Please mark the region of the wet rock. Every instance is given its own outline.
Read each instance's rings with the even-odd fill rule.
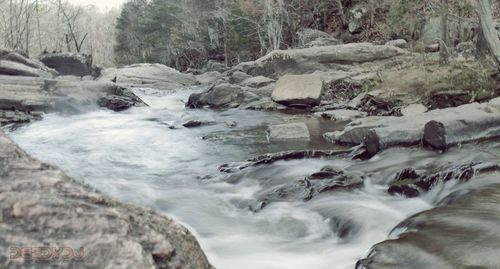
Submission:
[[[195,120],[191,120],[181,125],[184,126],[186,128],[192,128],[211,125],[217,124],[215,122],[211,121],[203,121]]]
[[[172,68],[159,64],[135,64],[133,65],[126,66],[119,68],[109,68],[103,70],[99,80],[107,82],[114,81],[121,86],[126,87],[147,88],[147,87],[167,90],[196,85],[198,82],[194,75],[182,73]]]
[[[393,46],[398,47],[403,49],[407,49],[408,47],[408,42],[406,40],[402,39],[397,39],[395,40],[391,40],[385,43],[385,45]]]
[[[304,123],[288,123],[290,124],[273,125],[269,126],[268,133],[268,141],[276,141],[297,140],[303,140],[307,141],[310,140],[310,134],[307,125]]]
[[[487,109],[488,105],[474,103],[456,107],[430,111],[422,114],[400,117],[369,117],[355,121],[350,124],[342,131],[324,134],[326,138],[337,143],[353,144],[357,145],[361,144],[377,146],[381,150],[394,146],[404,146],[417,145],[423,142],[437,149],[445,149],[456,144],[498,137],[500,137],[500,114],[497,112],[493,113]]]
[[[301,180],[299,180],[277,186],[258,195],[258,200],[257,204],[261,207],[250,206],[254,211],[258,211],[273,202],[286,201],[308,201],[319,194],[327,192],[340,191],[352,191],[363,186],[363,178],[353,174],[347,173],[341,170],[331,171],[331,169],[321,169],[323,170]]]
[[[457,180],[461,182],[469,181],[473,177],[479,175],[482,173],[486,173],[494,171],[500,171],[500,167],[495,163],[470,163],[464,164],[456,165],[442,171],[428,175],[419,175],[415,170],[408,168],[403,170],[396,175],[394,180],[389,187],[388,192],[393,195],[398,194],[408,197],[415,197],[421,194],[429,191],[437,185],[437,184],[444,183],[450,180]]]
[[[341,122],[351,121],[358,118],[362,118],[367,116],[367,113],[353,110],[341,109],[337,109],[339,110],[331,110],[323,112],[318,112],[314,114],[316,117],[320,117],[322,118],[331,120]]]
[[[112,96],[107,96],[103,97],[98,101],[98,105],[102,107],[105,107],[116,112],[123,111],[129,108],[134,106],[138,103],[140,103],[140,101],[134,98],[126,97],[127,96],[122,96],[110,95]]]
[[[252,77],[244,80],[241,84],[243,86],[255,88],[258,88],[266,86],[272,83],[274,83],[274,80],[263,76],[259,76],[255,77]]]
[[[272,93],[272,100],[278,103],[288,106],[304,106],[308,107],[317,105],[320,101],[324,86],[320,77],[315,75],[285,75],[279,79]]]
[[[45,54],[40,57],[40,61],[49,67],[54,69],[61,75],[71,75],[83,77],[83,76],[92,75],[92,57],[93,56],[79,53],[57,53],[53,54]]]
[[[14,128],[17,126],[24,124],[29,123],[33,121],[41,120],[43,114],[39,112],[29,112],[31,111],[26,112],[20,111],[0,110],[0,126],[10,125]]]
[[[437,207],[414,215],[403,221],[393,229],[391,239],[384,241],[373,246],[369,256],[359,261],[357,268],[370,269],[399,269],[432,268],[448,269],[463,268],[495,268],[500,262],[500,257],[492,254],[500,252],[500,248],[497,243],[500,239],[500,234],[498,226],[500,211],[498,205],[500,201],[500,185],[497,174],[485,174],[474,179],[478,184],[463,188],[457,188],[449,195],[437,203]]]
[[[33,59],[31,59],[17,52],[8,52],[2,56],[0,56],[0,59],[5,60],[12,62],[16,62],[29,67],[34,68],[54,76],[58,75],[58,72],[46,66],[41,62],[37,60]],[[44,75],[41,77],[51,77],[48,75]]]
[[[121,267],[140,268],[174,268],[207,269],[212,268],[195,238],[186,228],[166,217],[151,210],[121,203],[66,175],[60,170],[48,164],[40,162],[29,156],[0,131],[0,165],[2,169],[0,180],[2,191],[0,198],[0,209],[2,221],[0,232],[4,236],[0,242],[0,249],[8,250],[14,246],[31,247],[69,247],[78,251],[83,246],[84,258],[57,262],[58,268],[117,268]],[[1,251],[0,256],[0,268],[33,267],[35,263],[39,267],[45,267],[43,263],[37,263],[21,257],[12,259],[10,251]]]

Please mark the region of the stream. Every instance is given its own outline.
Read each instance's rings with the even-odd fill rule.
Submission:
[[[78,115],[47,114],[45,119],[7,132],[18,144],[34,157],[58,166],[70,175],[121,201],[153,208],[175,219],[189,228],[194,233],[212,264],[219,269],[243,269],[354,268],[357,260],[366,256],[373,245],[397,234],[390,231],[400,222],[414,214],[431,208],[455,188],[456,182],[451,181],[420,197],[410,199],[387,194],[387,185],[397,172],[404,168],[434,169],[458,162],[498,159],[499,146],[464,146],[444,155],[416,148],[395,148],[384,151],[368,161],[355,161],[343,159],[309,159],[277,162],[273,164],[247,168],[232,175],[219,172],[218,167],[224,163],[242,161],[261,154],[292,149],[317,148],[332,148],[319,137],[325,129],[339,128],[334,124],[311,118],[307,115],[277,113],[231,109],[223,111],[185,109],[183,102],[193,92],[202,90],[194,88],[167,92],[150,89],[137,90],[137,94],[151,107],[137,107],[118,113],[102,109]],[[256,213],[248,209],[255,201],[255,197],[264,191],[289,181],[301,179],[327,165],[361,173],[366,177],[364,187],[353,192],[324,193],[307,202],[302,201],[273,203]],[[268,125],[305,120],[311,130],[313,138],[310,143],[268,143],[265,132]],[[185,129],[181,124],[190,120],[214,121],[213,125]],[[230,128],[231,122],[236,122],[238,126]],[[237,181],[227,179],[237,177]]]

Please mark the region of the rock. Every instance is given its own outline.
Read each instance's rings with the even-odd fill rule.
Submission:
[[[238,126],[238,123],[235,121],[226,121],[224,122],[228,128],[234,128]]]
[[[79,53],[56,53],[52,54],[45,54],[40,57],[40,61],[49,67],[54,69],[61,75],[71,75],[83,77],[83,76],[92,75],[92,57],[93,56]]]
[[[56,167],[40,162],[29,156],[0,131],[0,161],[2,169],[0,180],[2,191],[0,198],[0,210],[2,217],[0,232],[4,236],[0,243],[0,248],[7,251],[0,251],[0,268],[33,267],[33,261],[19,257],[11,257],[13,247],[68,247],[80,253],[83,246],[84,259],[72,259],[57,263],[59,268],[170,268],[208,269],[213,268],[209,263],[199,244],[189,230],[169,218],[148,209],[121,203],[66,175]]]
[[[428,111],[427,107],[421,104],[411,104],[401,109],[401,114],[404,116],[409,116],[416,115],[424,113]]]
[[[193,94],[189,97],[186,107],[193,108],[200,108],[204,106],[208,106],[213,108],[230,107],[237,107],[243,103],[248,103],[259,99],[259,97],[251,92],[245,91],[240,86],[227,83],[223,83],[221,84],[215,85],[205,92]]]
[[[306,140],[306,141],[310,140],[310,134],[307,125],[304,123],[291,123],[287,124],[274,125],[269,126],[268,133],[268,141],[276,141],[297,140]]]
[[[274,153],[270,153],[259,156],[255,158],[250,159],[243,163],[233,163],[225,164],[219,167],[220,172],[233,172],[244,169],[249,167],[267,164],[271,164],[280,161],[284,161],[301,159],[318,158],[324,158],[336,156],[342,156],[351,153],[351,150],[292,150],[288,151]]]
[[[349,11],[350,18],[349,19],[348,29],[350,33],[358,33],[360,30],[366,18],[367,11],[364,7],[360,6],[355,6],[354,8]]]
[[[204,126],[210,125],[214,125],[216,123],[212,121],[203,121],[195,120],[191,120],[187,122],[182,125],[186,128],[192,128]]]
[[[307,28],[305,28],[296,33],[298,37],[299,43],[299,47],[305,47],[312,42],[313,42],[321,38],[328,39],[333,37],[329,34],[325,32],[315,29]]]
[[[276,186],[269,190],[266,190],[257,195],[257,203],[258,207],[250,206],[253,211],[257,212],[261,210],[266,206],[273,202],[286,201],[308,201],[317,195],[326,192],[352,191],[363,186],[363,178],[355,174],[340,170],[334,171],[325,168],[318,172],[317,172],[303,179]]]
[[[243,72],[239,71],[236,71],[232,73],[230,80],[231,83],[235,84],[239,84],[247,79],[251,78],[253,77]]]
[[[197,81],[201,84],[209,85],[214,83],[221,78],[222,78],[222,74],[220,72],[216,71],[211,71],[213,72],[202,73],[204,74],[198,75],[196,77]]]
[[[9,52],[0,57],[0,59],[1,59],[22,64],[51,74],[53,76],[59,75],[58,74],[58,72],[46,66],[41,62],[37,60],[28,58],[16,52]]]
[[[272,93],[272,100],[278,103],[288,106],[304,106],[308,107],[317,105],[320,101],[324,86],[320,77],[315,75],[285,75],[279,79]]]
[[[142,102],[137,98],[133,98],[125,96],[110,95],[100,98],[98,102],[98,106],[105,107],[116,112],[123,111]]]
[[[352,43],[350,44],[285,50],[275,50],[253,62],[242,63],[238,65],[245,72],[252,75],[261,75],[269,77],[278,77],[287,74],[309,74],[321,71],[343,70],[342,66],[358,63],[364,63],[384,60],[403,55],[408,54],[408,51],[393,46],[379,45],[374,45],[370,43]]]
[[[327,46],[340,45],[344,43],[340,40],[332,37],[327,37],[329,38],[318,38],[300,47],[305,48],[307,48],[325,46]]]
[[[487,107],[487,111],[489,111],[493,113],[500,113],[500,97],[498,97],[493,99],[492,99],[488,102]]]
[[[320,112],[314,113],[315,116],[335,121],[342,122],[351,121],[354,119],[365,117],[367,116],[367,113],[353,110],[344,109],[340,109],[338,110],[331,110],[323,112]]]
[[[47,78],[51,78],[54,74],[49,71],[45,71],[41,69],[39,69],[17,62],[6,60],[0,60],[0,75],[18,76],[39,77]]]
[[[43,115],[42,113],[38,112],[29,112],[18,111],[0,110],[0,126],[11,125],[14,127],[34,121],[41,120]]]
[[[263,76],[258,76],[256,77],[252,77],[245,80],[240,84],[243,86],[255,88],[258,88],[266,86],[272,83],[274,83],[274,80]]]
[[[500,252],[500,247],[497,243],[500,239],[500,231],[498,226],[500,211],[498,205],[500,201],[500,183],[498,183],[498,174],[493,173],[482,175],[473,180],[482,183],[467,187],[463,186],[451,190],[451,194],[442,199],[435,202],[436,207],[411,216],[395,227],[389,239],[373,246],[368,257],[357,262],[358,268],[371,269],[402,269],[425,268],[453,269],[458,268],[493,268],[500,263],[500,256],[490,254]]]
[[[392,40],[385,43],[385,45],[398,47],[403,49],[407,49],[408,47],[408,42],[406,40],[402,39],[395,39],[397,40]]]
[[[469,181],[472,177],[480,175],[482,173],[488,173],[496,171],[500,171],[500,166],[495,163],[481,163],[471,163],[455,165],[442,171],[428,175],[420,175],[410,168],[405,169],[396,175],[395,179],[390,185],[388,191],[391,195],[398,194],[408,197],[415,197],[430,190],[440,183],[444,183],[450,180],[457,180],[460,182],[464,182]]]
[[[363,105],[363,101],[367,95],[367,94],[368,93],[364,92],[362,93],[361,93],[354,98],[348,102],[347,107],[354,109],[358,109],[359,108]]]
[[[421,114],[399,117],[369,117],[357,121],[350,124],[342,131],[324,134],[326,139],[332,140],[338,143],[373,145],[382,150],[394,146],[406,146],[419,144],[423,142],[437,149],[444,150],[451,146],[461,143],[493,138],[500,137],[500,113],[496,112],[492,113],[487,108],[487,104],[482,104],[474,103],[452,108],[434,110]]]
[[[472,97],[468,91],[454,90],[447,90],[441,91],[432,92],[428,98],[427,104],[432,108],[440,108],[453,107],[462,105],[470,103],[472,101]]]
[[[123,87],[152,88],[167,90],[192,86],[198,83],[195,76],[191,74],[185,74],[164,65],[158,64],[134,64],[136,65],[131,65],[120,68],[111,68],[103,70],[100,78],[99,76],[99,81],[109,82],[114,80],[118,84]]]
[[[260,99],[249,103],[243,106],[243,109],[252,110],[276,110],[285,109],[286,107],[275,102],[269,97],[264,97]]]
[[[228,70],[229,68],[224,64],[220,62],[212,60],[209,60],[205,65],[203,68],[203,72],[211,72],[216,71],[222,73]]]

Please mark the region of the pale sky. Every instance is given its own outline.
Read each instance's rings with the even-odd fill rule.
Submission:
[[[128,0],[70,0],[71,3],[75,4],[90,5],[88,4],[94,5],[103,11],[114,7],[118,7],[122,4],[126,2]]]

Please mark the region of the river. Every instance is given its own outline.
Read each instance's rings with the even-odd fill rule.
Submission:
[[[455,187],[453,181],[420,197],[409,199],[386,194],[387,184],[398,170],[408,167],[427,169],[443,167],[457,161],[464,162],[480,159],[494,159],[499,157],[486,148],[475,147],[474,151],[459,149],[445,155],[419,149],[397,148],[384,151],[369,161],[354,161],[342,159],[314,159],[277,162],[273,164],[249,168],[232,175],[219,172],[217,168],[224,163],[242,161],[260,154],[294,148],[329,147],[318,138],[323,128],[336,128],[303,115],[274,113],[233,109],[222,111],[185,109],[182,100],[186,100],[189,94],[200,89],[180,89],[176,91],[160,91],[145,89],[136,92],[151,107],[138,107],[119,113],[106,110],[99,110],[77,115],[47,114],[45,119],[8,132],[11,137],[32,156],[58,166],[70,175],[91,185],[103,192],[122,201],[153,208],[175,219],[188,227],[196,236],[212,264],[219,269],[244,269],[353,268],[357,260],[365,256],[373,245],[388,238],[391,231],[399,222],[416,213],[431,208]],[[283,202],[273,203],[257,213],[250,211],[248,207],[259,193],[285,182],[301,179],[327,165],[362,173],[366,176],[364,187],[357,191],[319,195],[310,201]],[[310,143],[279,144],[266,142],[265,130],[269,124],[305,120],[317,137]],[[196,128],[184,128],[180,125],[189,120],[213,121],[217,124]],[[237,122],[237,127],[229,128],[227,123]]]

